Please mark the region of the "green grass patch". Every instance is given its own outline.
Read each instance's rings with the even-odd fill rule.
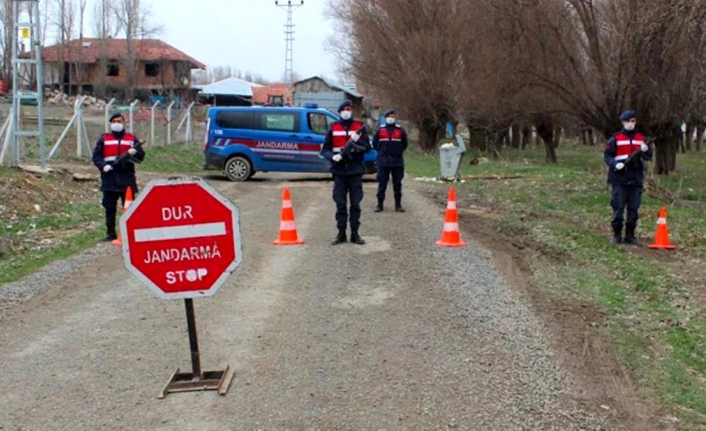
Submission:
[[[0,259],[0,289],[2,284],[16,281],[36,271],[46,265],[55,261],[67,258],[74,254],[87,249],[95,245],[102,232],[101,228],[93,226],[87,229],[79,231],[66,238],[54,246],[16,256],[8,259]]]
[[[203,145],[199,143],[175,143],[171,145],[158,147],[152,146],[145,148],[146,154],[145,159],[139,168],[143,171],[161,173],[196,173],[202,171],[203,161],[204,163]]]
[[[564,143],[558,149],[559,165],[545,165],[543,147],[521,150],[503,149],[502,158],[487,160],[470,150],[465,155],[460,171],[466,183],[457,184],[459,208],[473,204],[489,205],[500,213],[500,218],[488,219],[498,231],[512,237],[521,236],[538,245],[543,252],[554,255],[554,259],[536,259],[533,285],[558,295],[567,295],[598,305],[605,313],[605,323],[618,347],[618,355],[633,373],[643,394],[650,394],[672,409],[672,414],[682,419],[683,429],[701,429],[706,423],[706,325],[702,311],[705,304],[695,303],[692,292],[698,288],[706,262],[706,219],[699,207],[664,202],[644,193],[638,235],[643,244],[653,241],[659,207],[667,206],[670,240],[679,247],[677,252],[636,250],[610,244],[612,213],[601,146],[589,147]],[[652,178],[659,186],[671,192],[679,200],[706,202],[706,153],[691,153],[677,156],[677,171],[666,177]],[[437,177],[440,173],[438,156],[411,151],[406,156],[406,167],[412,177]],[[479,163],[469,164],[475,158]]]

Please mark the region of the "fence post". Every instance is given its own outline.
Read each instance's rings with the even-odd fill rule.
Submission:
[[[80,101],[78,97],[74,103],[74,113],[72,117],[60,136],[57,141],[52,148],[48,155],[49,160],[53,157],[71,128],[78,121],[79,117],[78,105]],[[77,152],[80,158],[80,151],[81,153],[80,146],[77,148]]]
[[[160,101],[156,101],[151,108],[151,131],[150,138],[151,136],[151,141],[150,141],[152,145],[156,145],[155,138],[155,111],[156,107],[160,104]]]
[[[134,120],[134,115],[133,115],[135,107],[139,104],[139,100],[135,100],[128,106],[130,106],[129,111],[129,118],[130,122],[129,131],[130,133],[134,133],[134,124],[133,126]]]
[[[173,100],[168,106],[167,109],[167,145],[171,145],[171,129],[172,115],[171,117],[172,108],[175,103]]]
[[[196,102],[191,102],[187,109],[187,118],[186,141],[189,142],[193,141],[193,132],[192,113],[193,107],[195,103]]]
[[[78,97],[75,102],[74,106],[76,121],[75,125],[77,138],[77,148],[76,153],[78,158],[82,158],[83,141],[83,103],[86,97]]]
[[[0,129],[0,137],[4,137],[4,142],[2,146],[2,150],[0,152],[0,165],[3,165],[9,145],[12,132],[10,129],[12,115],[9,115],[3,124],[2,129]]]
[[[109,120],[110,114],[110,110],[115,101],[115,98],[113,98],[106,104],[105,109],[105,133],[109,133],[110,131]]]

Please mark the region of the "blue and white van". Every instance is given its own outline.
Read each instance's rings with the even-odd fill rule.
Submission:
[[[207,113],[204,149],[205,161],[204,170],[221,170],[230,181],[245,181],[257,172],[329,173],[331,163],[320,155],[325,136],[331,125],[339,119],[336,115],[327,110],[317,108],[315,104],[304,107],[211,107]],[[372,149],[365,156],[366,175],[376,173],[375,163],[377,156],[376,150]]]

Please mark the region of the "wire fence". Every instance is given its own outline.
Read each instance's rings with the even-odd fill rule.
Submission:
[[[161,105],[108,106],[99,108],[82,106],[77,99],[72,106],[44,106],[45,155],[47,162],[82,159],[89,163],[94,145],[102,134],[108,131],[108,116],[115,112],[121,112],[126,119],[126,130],[136,135],[146,148],[198,141],[202,140],[205,132],[205,107],[192,105],[176,109]],[[20,164],[39,164],[41,157],[39,139],[32,137],[19,137],[19,156]],[[14,164],[15,158],[10,127],[4,127],[0,136],[0,165],[8,166]],[[38,130],[38,111],[36,106],[21,106],[19,130]],[[0,125],[10,123],[11,104],[0,104]]]

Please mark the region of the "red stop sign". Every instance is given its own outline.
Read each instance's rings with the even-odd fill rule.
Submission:
[[[189,178],[184,179],[156,180],[149,182],[122,218],[120,224],[123,241],[123,252],[126,268],[160,298],[169,299],[195,298],[213,295],[242,261],[241,241],[238,208],[204,181],[199,179]]]

